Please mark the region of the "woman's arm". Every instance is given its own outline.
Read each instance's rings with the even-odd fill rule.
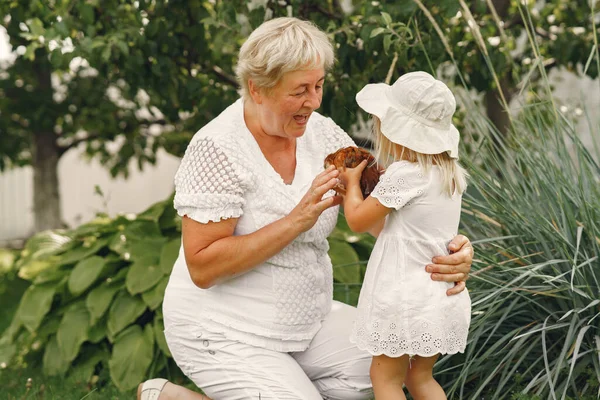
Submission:
[[[382,228],[386,217],[393,209],[384,206],[375,198],[370,196],[363,200],[363,198],[360,186],[360,180],[361,174],[367,164],[366,159],[354,168],[345,168],[341,176],[346,189],[343,202],[344,214],[349,227],[353,232],[362,232],[373,231],[378,235]]]
[[[463,291],[466,287],[465,281],[468,279],[468,275],[471,269],[471,265],[473,260],[474,252],[472,245],[468,238],[462,235],[457,235],[451,242],[448,247],[451,254],[446,256],[437,256],[432,259],[432,264],[426,265],[426,271],[431,273],[431,279],[438,281],[455,282],[455,286],[447,291],[447,295],[457,294]]]
[[[182,227],[182,238],[185,257],[192,281],[201,288],[208,288],[223,280],[229,279],[253,268],[275,255],[291,242],[301,233],[311,228],[325,209],[340,204],[341,198],[335,196],[322,199],[323,195],[338,183],[337,177],[339,173],[332,167],[317,176],[308,192],[289,215],[247,235],[233,236],[237,218],[202,224],[184,216]]]

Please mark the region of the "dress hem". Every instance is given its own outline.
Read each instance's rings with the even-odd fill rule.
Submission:
[[[402,352],[398,352],[393,354],[389,354],[385,351],[379,352],[373,352],[368,349],[368,346],[362,345],[356,342],[355,338],[350,338],[350,342],[356,345],[357,348],[366,352],[374,356],[386,355],[391,358],[398,358],[405,355],[414,356],[427,357],[431,357],[437,355],[454,355],[459,353],[464,354],[465,348],[461,350],[451,351],[439,351],[434,353],[414,352],[416,353]]]

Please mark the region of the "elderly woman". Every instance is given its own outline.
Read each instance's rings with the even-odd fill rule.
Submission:
[[[241,49],[236,72],[241,88],[241,97],[195,135],[188,147],[175,178],[176,190],[174,206],[182,217],[182,247],[166,290],[163,307],[166,339],[175,361],[185,374],[210,397],[218,400],[231,399],[367,399],[372,397],[369,375],[370,355],[360,351],[348,340],[355,313],[355,308],[332,300],[332,266],[329,258],[327,237],[335,227],[340,199],[330,191],[338,182],[338,171],[321,167],[326,155],[342,147],[355,145],[349,136],[330,119],[314,111],[320,107],[326,72],[334,61],[333,49],[326,35],[311,23],[293,18],[277,18],[264,23],[252,33]],[[458,236],[450,244],[451,254],[434,258],[431,265],[423,266],[433,279],[458,283],[447,295],[462,292],[472,259],[472,248],[466,237]],[[140,386],[138,394],[143,399],[201,399],[206,397],[160,379],[153,379]]]

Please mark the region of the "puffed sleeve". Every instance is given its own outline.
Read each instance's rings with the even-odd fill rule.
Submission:
[[[396,162],[388,167],[386,171],[380,178],[378,183],[370,195],[379,200],[382,205],[398,210],[405,206],[410,204],[424,193],[429,185],[429,181],[422,171],[419,166],[408,162]]]
[[[223,219],[240,217],[243,213],[242,208],[245,203],[242,181],[231,157],[228,157],[225,153],[212,139],[207,137],[193,142],[188,146],[175,177],[175,189],[174,206],[180,216],[186,215],[197,222],[204,223],[211,221],[217,222]]]

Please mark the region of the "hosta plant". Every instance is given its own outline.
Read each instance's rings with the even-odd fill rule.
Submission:
[[[10,365],[17,365],[41,358],[44,374],[51,375],[77,374],[88,380],[97,368],[109,368],[112,381],[122,390],[132,389],[152,371],[159,371],[164,367],[170,354],[164,338],[161,309],[162,299],[172,266],[178,254],[180,243],[180,224],[171,203],[171,199],[156,204],[141,214],[122,216],[112,219],[102,216],[71,231],[46,231],[32,237],[26,244],[16,264],[19,276],[31,282],[21,300],[10,325],[0,338],[0,362]]]

